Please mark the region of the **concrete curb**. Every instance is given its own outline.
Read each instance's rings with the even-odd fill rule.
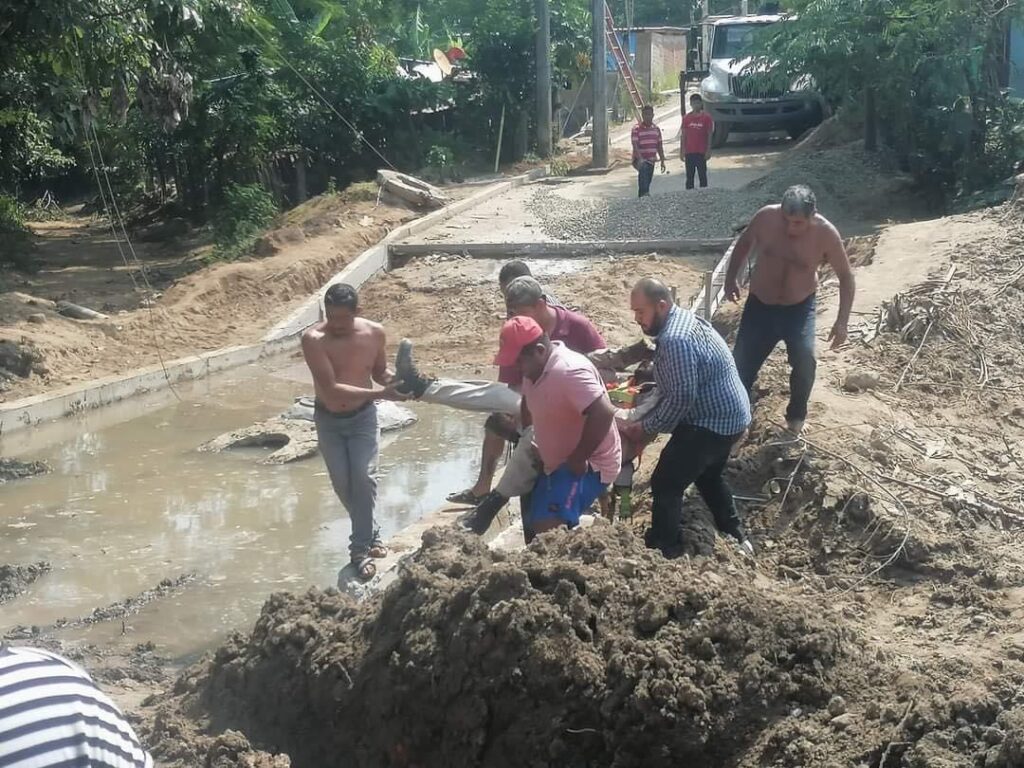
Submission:
[[[347,281],[358,287],[378,272],[386,269],[390,256],[389,243],[414,235],[505,192],[546,175],[546,169],[536,169],[475,194],[394,230],[381,241],[365,251],[335,276],[298,310],[264,336],[261,342],[251,345],[224,348],[139,369],[121,375],[102,378],[0,405],[0,436],[45,421],[54,420],[123,400],[133,396],[167,388],[178,382],[200,379],[210,374],[251,363],[296,348],[301,330],[319,319],[323,292],[334,282]]]
[[[247,364],[294,349],[297,345],[297,338],[293,336],[272,341],[265,341],[252,345],[231,347],[169,361],[163,365],[150,366],[117,376],[112,376],[66,387],[56,391],[17,400],[0,406],[0,436],[46,421],[53,420],[117,402],[136,395],[167,388],[175,383],[199,379],[213,373]]]
[[[393,244],[433,227],[513,189],[545,176],[547,169],[537,169],[500,183],[395,229],[382,240],[362,253],[326,283],[317,294],[275,327],[263,338],[268,342],[296,334],[320,319],[323,293],[332,285],[339,282],[345,282],[357,288],[376,274],[388,268]]]
[[[725,248],[732,242],[731,238],[706,239],[599,241],[515,243],[396,243],[389,245],[391,257],[398,258],[445,254],[467,256],[477,258],[500,258],[520,256],[575,256],[602,255],[615,253],[644,254],[656,251],[676,253],[696,253]]]

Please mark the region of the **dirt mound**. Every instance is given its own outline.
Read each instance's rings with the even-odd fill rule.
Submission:
[[[157,713],[150,739],[158,756],[167,761],[204,755],[213,738],[188,732],[174,712],[205,716],[213,734],[237,729],[271,752],[286,752],[296,766],[676,765],[690,761],[719,765],[738,759],[770,724],[792,712],[824,711],[844,676],[838,665],[868,670],[857,641],[813,604],[778,596],[755,586],[743,561],[726,554],[696,562],[668,561],[646,549],[628,529],[600,524],[588,530],[545,536],[526,551],[510,555],[489,551],[476,539],[453,530],[435,529],[424,535],[424,546],[385,595],[362,605],[333,590],[271,596],[250,638],[233,637],[213,658],[187,672],[176,685],[177,702]]]
[[[30,585],[52,569],[50,563],[45,561],[41,561],[30,565],[0,565],[0,604],[7,602],[21,594]]]
[[[854,223],[863,220],[898,220],[924,214],[922,206],[914,204],[915,198],[911,193],[912,178],[893,172],[899,166],[883,152],[866,152],[860,142],[853,142],[844,146],[820,149],[812,144],[799,146],[787,156],[786,162],[764,176],[750,183],[743,191],[752,195],[761,194],[767,202],[777,202],[788,187],[798,184],[808,185],[816,194],[819,210],[843,230],[853,228]]]

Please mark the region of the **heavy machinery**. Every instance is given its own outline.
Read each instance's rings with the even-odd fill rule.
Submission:
[[[706,110],[716,122],[711,146],[721,147],[732,132],[764,132],[784,129],[795,138],[820,122],[824,116],[824,104],[808,76],[798,77],[786,87],[779,87],[769,71],[754,64],[749,53],[758,35],[771,25],[785,23],[786,16],[762,14],[745,16],[708,16],[692,28],[689,43],[690,53],[683,81],[699,80],[699,88]]]

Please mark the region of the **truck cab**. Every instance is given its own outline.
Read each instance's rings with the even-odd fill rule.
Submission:
[[[701,76],[699,89],[706,110],[716,123],[712,143],[714,147],[722,147],[732,132],[764,132],[784,129],[794,138],[822,121],[824,109],[820,95],[815,92],[809,77],[800,77],[787,88],[780,88],[772,84],[764,71],[758,72],[752,66],[750,51],[758,34],[771,25],[785,23],[787,17],[780,15],[752,15],[748,16],[707,16],[694,30],[696,39],[690,42],[696,53],[690,60],[691,74]]]

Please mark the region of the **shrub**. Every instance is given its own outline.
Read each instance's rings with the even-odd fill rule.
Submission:
[[[214,229],[216,246],[213,255],[217,260],[234,260],[249,254],[256,241],[270,225],[278,213],[277,207],[271,194],[260,184],[243,185],[232,184],[225,190],[225,201],[218,215]]]
[[[0,232],[5,233],[20,233],[26,231],[25,218],[25,212],[24,208],[14,197],[0,194]]]

